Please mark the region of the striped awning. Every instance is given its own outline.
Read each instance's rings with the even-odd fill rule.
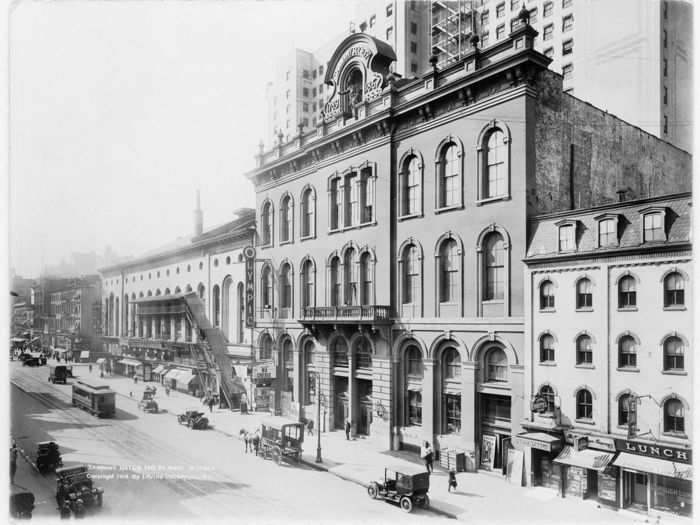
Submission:
[[[554,460],[554,462],[600,471],[604,471],[615,455],[614,452],[608,453],[591,449],[587,449],[576,451],[570,446],[565,446],[561,453]]]
[[[692,480],[692,465],[674,462],[656,458],[648,457],[621,452],[612,464],[625,469],[656,474],[658,475],[682,479]]]
[[[158,364],[155,369],[153,369],[152,373],[155,374],[161,374],[166,370],[166,366],[162,364]]]

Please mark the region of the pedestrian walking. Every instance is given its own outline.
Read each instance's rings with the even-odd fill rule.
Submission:
[[[313,435],[314,422],[311,418],[307,423],[307,434],[309,435]]]
[[[448,492],[449,492],[454,488],[455,492],[457,488],[457,485],[456,474],[454,470],[450,470],[448,474]]]
[[[89,373],[92,373],[92,364],[89,364]]]
[[[135,385],[136,384],[138,383],[138,378],[136,373],[134,373],[133,377],[133,381]]]
[[[253,439],[253,443],[254,451],[257,458],[258,455],[261,438],[260,435],[260,430],[258,427],[255,432]]]
[[[100,372],[100,378],[104,378],[104,373],[102,369]]]
[[[213,407],[215,403],[214,398],[213,396],[210,396],[207,405],[208,403],[208,406],[211,414],[213,411]]]
[[[169,396],[170,392],[170,388],[167,386],[165,386],[165,390],[166,396]]]
[[[427,472],[429,473],[433,472],[433,450],[429,443],[425,440],[423,447],[421,447],[421,457],[425,464]]]
[[[17,462],[18,450],[15,442],[10,449],[10,470],[11,484],[14,484],[14,480],[17,468]]]
[[[350,440],[350,434],[352,426],[350,419],[348,417],[345,422],[345,428],[346,440]]]

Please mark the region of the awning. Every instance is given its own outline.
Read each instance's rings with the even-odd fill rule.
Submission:
[[[132,359],[125,358],[125,359],[120,360],[119,363],[122,364],[129,366],[137,367],[142,366],[142,362]]]
[[[197,375],[191,373],[191,371],[187,371],[181,370],[179,374],[177,375],[176,380],[177,387],[181,389],[188,389],[192,382],[199,379]]]
[[[174,380],[178,381],[178,378],[184,374],[188,376],[192,375],[190,371],[176,368],[172,368],[164,375],[164,379],[169,380]]]
[[[156,368],[152,370],[152,373],[155,374],[161,374],[166,370],[166,366],[161,364],[160,364],[156,366]]]
[[[96,364],[99,365],[100,365],[106,361],[106,359],[104,358],[99,358],[96,360]]]
[[[16,343],[23,343],[27,342],[26,339],[17,337],[13,337],[12,339],[11,337],[11,342]]]
[[[247,393],[245,386],[241,378],[236,376],[232,378],[232,380],[228,383],[232,394],[242,394]]]
[[[692,465],[668,461],[660,459],[621,452],[617,457],[613,463],[616,466],[637,471],[651,473],[664,476],[689,480],[692,480]]]
[[[591,449],[587,449],[576,451],[570,446],[566,446],[554,461],[560,463],[599,471],[603,471],[614,457],[614,453],[607,453]]]
[[[84,350],[80,352],[80,359],[89,359],[89,351]]]
[[[515,446],[529,447],[532,448],[551,452],[559,449],[561,445],[561,438],[550,435],[543,432],[526,432],[512,437],[511,443]]]

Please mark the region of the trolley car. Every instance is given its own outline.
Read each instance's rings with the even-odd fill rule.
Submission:
[[[116,412],[115,401],[115,392],[110,389],[108,385],[99,385],[91,384],[81,381],[77,381],[73,384],[72,391],[72,404],[85,410],[98,417],[114,417]]]

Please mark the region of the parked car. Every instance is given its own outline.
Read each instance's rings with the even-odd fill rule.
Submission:
[[[32,516],[32,512],[35,506],[35,497],[33,493],[28,491],[18,491],[10,494],[9,504],[10,514],[13,517],[30,519]]]
[[[72,377],[72,372],[71,367],[64,365],[51,365],[49,371],[49,376],[48,381],[54,383],[61,383],[66,384],[67,378]]]
[[[86,509],[102,507],[104,490],[100,487],[95,487],[86,465],[80,465],[76,466],[60,468],[56,470],[57,480],[57,486],[56,499],[59,509],[64,507],[67,502],[76,517],[82,517]]]
[[[61,454],[60,453],[58,444],[52,441],[45,441],[37,444],[37,454],[36,465],[39,472],[44,473],[54,471],[58,468],[63,466]]]
[[[199,430],[208,428],[209,421],[208,418],[204,417],[204,412],[202,412],[197,409],[188,409],[182,414],[178,415],[178,422],[192,429],[197,429]]]
[[[425,509],[429,508],[429,497],[427,493],[429,489],[429,475],[427,471],[422,470],[407,474],[394,471],[385,468],[384,475],[384,480],[376,481],[371,482],[367,489],[368,495],[374,499],[381,499],[395,503],[398,503],[402,510],[407,512],[411,512],[415,504]]]
[[[159,407],[157,403],[154,398],[156,391],[156,387],[151,386],[147,386],[143,393],[142,399],[139,403],[139,409],[145,412],[149,412],[158,413]]]

